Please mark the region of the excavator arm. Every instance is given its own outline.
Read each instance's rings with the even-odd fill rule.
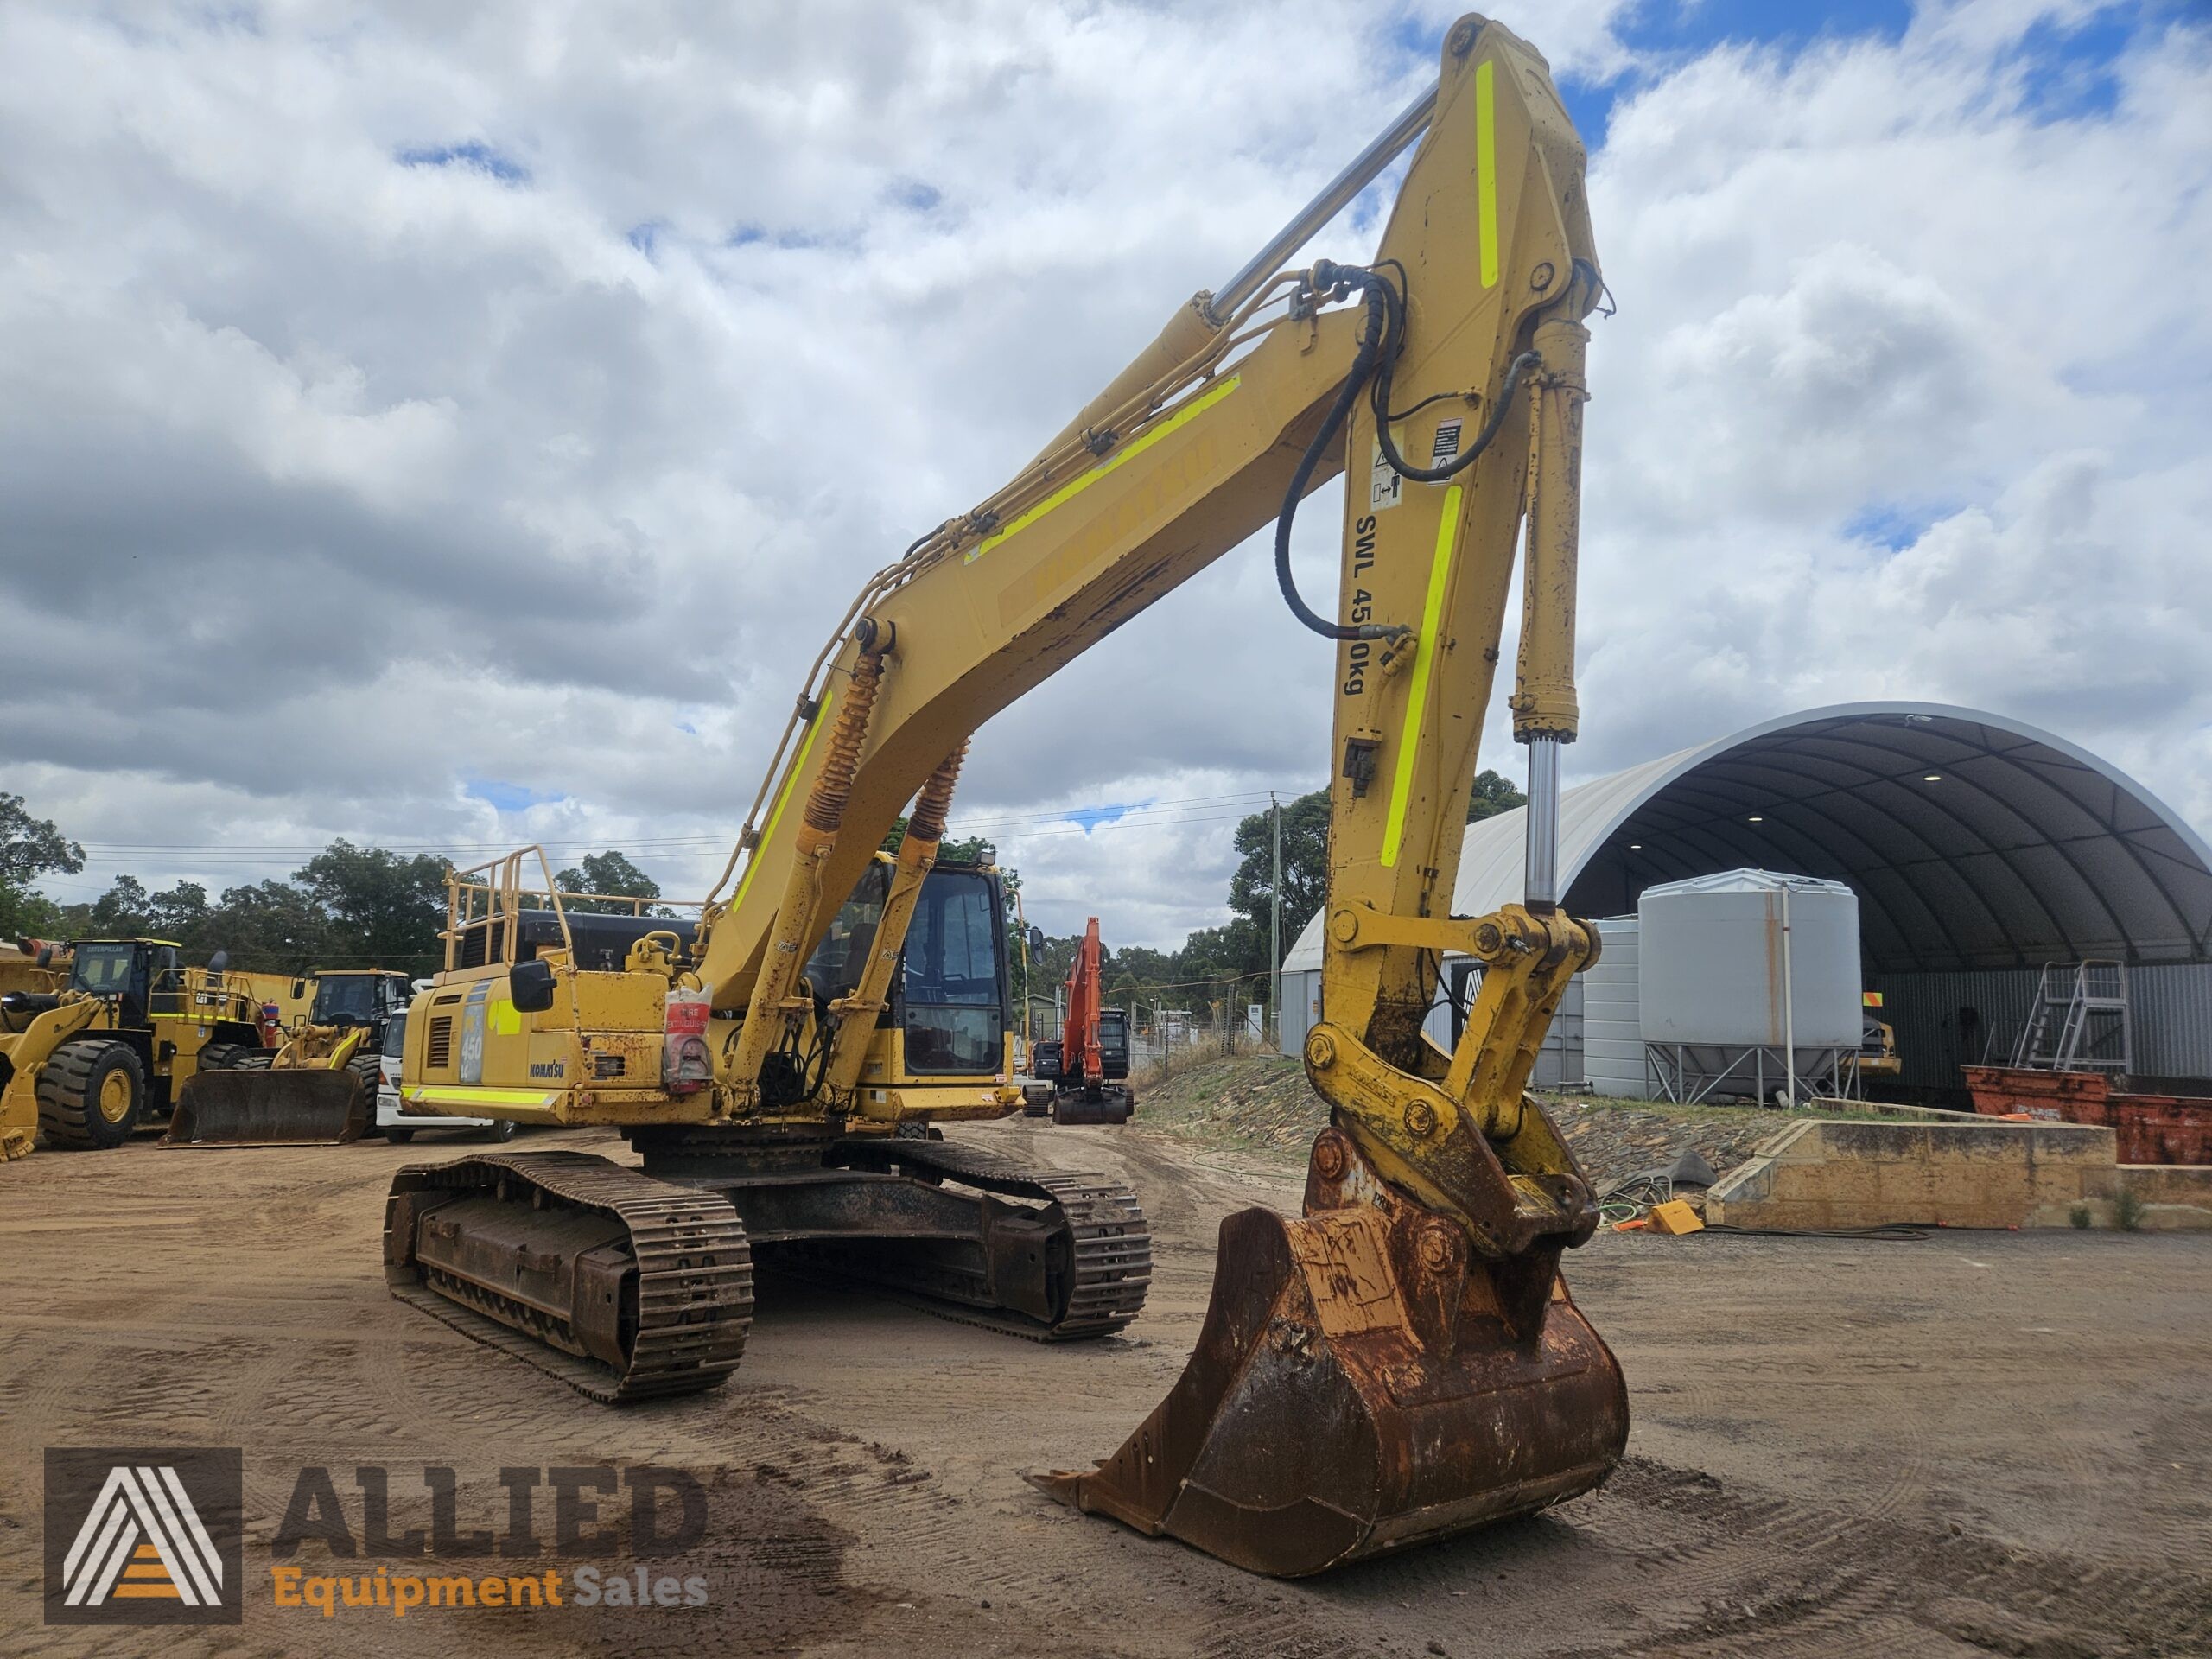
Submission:
[[[717,1075],[739,1110],[758,1110],[760,1063],[811,1010],[799,980],[804,963],[895,817],[986,720],[1273,519],[1353,458],[1339,613],[1376,637],[1338,643],[1332,916],[1427,918],[1446,912],[1526,496],[1533,425],[1555,435],[1537,517],[1564,524],[1532,542],[1521,701],[1550,739],[1572,736],[1573,455],[1579,451],[1581,316],[1594,301],[1596,268],[1581,194],[1581,151],[1540,56],[1499,26],[1466,19],[1451,33],[1438,88],[1400,126],[1427,124],[1371,271],[1396,295],[1384,327],[1393,454],[1427,464],[1483,451],[1442,484],[1410,483],[1379,451],[1368,397],[1315,446],[1385,302],[1370,285],[1363,307],[1325,308],[1351,289],[1337,276],[1248,275],[1179,308],[1159,339],[1005,490],[922,539],[865,587],[822,655],[741,837],[734,890],[708,906],[698,972],[722,1011],[746,1016]],[[1332,1022],[1357,1033],[1377,1025],[1382,1051],[1401,1060],[1432,995],[1438,939],[1382,938],[1376,921],[1344,952]],[[1541,372],[1529,365],[1540,328],[1552,353]]]
[[[1596,1224],[1591,1188],[1525,1085],[1545,1030],[1570,977],[1596,956],[1594,934],[1559,911],[1554,872],[1558,749],[1577,732],[1572,658],[1586,316],[1603,292],[1583,194],[1583,152],[1540,56],[1500,26],[1470,17],[1451,31],[1420,143],[1371,264],[1315,266],[1251,293],[1201,296],[1007,491],[924,539],[863,591],[800,715],[734,897],[709,909],[702,979],[746,1014],[721,1080],[739,1110],[775,1110],[752,1091],[762,1058],[811,1015],[799,967],[896,812],[986,719],[1273,518],[1285,599],[1334,652],[1332,823],[1321,1022],[1308,1035],[1305,1060],[1332,1118],[1314,1147],[1302,1222],[1249,1211],[1225,1225],[1214,1309],[1183,1382],[1121,1452],[1092,1473],[1051,1478],[1057,1496],[1268,1572],[1299,1573],[1559,1500],[1604,1479],[1625,1443],[1626,1395],[1613,1358],[1568,1299],[1556,1264]],[[1465,816],[1523,526],[1521,656],[1510,705],[1533,785],[1526,902],[1484,918],[1450,913]],[[1348,474],[1336,615],[1316,613],[1294,588],[1287,552],[1298,500],[1338,470]],[[1423,1034],[1446,953],[1480,963],[1483,980],[1454,1052]],[[1341,1430],[1318,1451],[1294,1417],[1323,1406]]]
[[[1182,1381],[1126,1446],[1095,1471],[1042,1480],[1058,1497],[1265,1572],[1294,1574],[1541,1507],[1595,1486],[1620,1457],[1628,1419],[1619,1368],[1567,1296],[1557,1262],[1595,1227],[1591,1189],[1524,1084],[1554,1008],[1594,938],[1558,909],[1553,874],[1558,747],[1575,735],[1573,637],[1585,327],[1603,291],[1583,199],[1583,153],[1540,55],[1500,25],[1468,16],[1446,38],[1437,84],[1242,272],[1178,309],[1156,340],[996,496],[924,537],[862,588],[817,659],[728,868],[707,901],[688,963],[618,976],[492,969],[443,984],[409,1033],[408,1077],[460,1059],[460,1085],[504,1082],[564,973],[575,1040],[532,1060],[523,1096],[560,1121],[619,1122],[685,1185],[506,1157],[443,1171],[402,1171],[388,1211],[387,1268],[400,1294],[440,1293],[619,1372],[610,1397],[704,1386],[734,1365],[746,1307],[736,1217],[700,1195],[721,1191],[764,1237],[830,1238],[842,1220],[797,1220],[789,1206],[822,1187],[755,1177],[780,1146],[855,1169],[925,1173],[873,1195],[911,1208],[917,1237],[982,1224],[973,1249],[925,1287],[1024,1313],[1052,1338],[1126,1325],[1149,1276],[1148,1238],[1119,1190],[993,1170],[967,1150],[911,1138],[930,1116],[957,1116],[917,1091],[860,1088],[970,736],[992,715],[1272,521],[1282,594],[1327,658],[1334,703],[1323,1011],[1304,1058],[1332,1119],[1313,1146],[1301,1218],[1250,1210],[1224,1223],[1211,1310]],[[1514,731],[1530,748],[1529,872],[1524,903],[1481,918],[1451,914],[1461,835],[1520,540],[1525,543]],[[658,1292],[632,1334],[596,1330],[608,1296],[511,1287],[524,1181],[537,1206],[593,1217],[607,1238],[575,1271],[653,1258]],[[804,966],[906,804],[915,803],[855,984],[824,1002]],[[1373,262],[1283,270],[1308,238],[1417,142]],[[654,1090],[626,1069],[661,1046],[627,1027],[674,1008],[677,986],[710,1001],[711,1082]],[[1294,583],[1288,550],[1300,501],[1346,473],[1340,588],[1326,616]],[[1483,966],[1464,1039],[1447,1054],[1422,1032],[1448,951]],[[697,1231],[685,1280],[640,1218],[671,1205]],[[1015,1212],[947,1198],[945,1177],[1049,1208]]]

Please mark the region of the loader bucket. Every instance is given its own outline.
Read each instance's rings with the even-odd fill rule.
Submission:
[[[194,1076],[182,1090],[161,1145],[200,1147],[350,1143],[364,1136],[373,1119],[373,1095],[352,1071],[343,1069],[207,1071]]]
[[[1224,1221],[1211,1300],[1198,1344],[1179,1382],[1122,1449],[1093,1471],[1038,1477],[1040,1488],[1083,1510],[1113,1517],[1149,1535],[1169,1535],[1250,1571],[1289,1578],[1535,1511],[1599,1485],[1621,1458],[1629,1426],[1625,1388],[1616,1361],[1554,1276],[1517,1332],[1503,1313],[1516,1300],[1510,1276],[1528,1266],[1509,1262],[1503,1286],[1480,1263],[1421,1262],[1421,1239],[1390,1236],[1400,1223],[1372,1210],[1345,1209],[1292,1220],[1255,1208]]]

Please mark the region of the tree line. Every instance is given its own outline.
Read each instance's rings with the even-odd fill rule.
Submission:
[[[41,877],[82,871],[85,853],[51,821],[35,817],[21,796],[0,792],[0,938],[154,937],[177,942],[190,959],[224,950],[238,969],[297,974],[316,967],[386,967],[423,976],[442,966],[448,858],[431,853],[402,854],[339,838],[284,879],[235,886],[212,894],[202,883],[181,880],[159,891],[126,873],[92,901],[62,905],[36,890]],[[1239,821],[1233,844],[1240,860],[1230,880],[1228,923],[1192,931],[1176,950],[1128,945],[1104,950],[1105,988],[1109,1000],[1193,1010],[1264,1000],[1270,970],[1269,926],[1274,889],[1270,814],[1262,810]],[[1283,946],[1287,949],[1325,899],[1330,796],[1324,788],[1281,805]],[[563,891],[603,897],[571,902],[571,908],[630,912],[628,899],[660,900],[661,887],[620,851],[608,849],[555,874]],[[1017,945],[1010,971],[1015,996],[1048,999],[1071,972],[1082,934],[1033,937],[1027,961]],[[1466,816],[1471,823],[1523,804],[1526,798],[1495,770],[1478,775]],[[985,841],[947,837],[938,856],[947,862],[974,863],[991,854]],[[1014,933],[1020,875],[1003,868],[1010,938]],[[906,827],[900,817],[881,845],[895,853]],[[1113,896],[1102,894],[1096,907],[1110,931]],[[647,914],[676,913],[649,902]]]
[[[33,817],[21,796],[0,793],[0,938],[156,938],[179,944],[188,960],[204,959],[222,950],[240,969],[297,974],[318,968],[382,967],[425,976],[442,967],[448,859],[432,853],[405,855],[339,838],[284,879],[238,885],[213,893],[200,882],[182,880],[156,890],[133,874],[119,874],[96,899],[63,904],[36,890],[41,877],[82,871],[86,855],[51,821]],[[620,851],[609,849],[555,874],[556,883],[566,891],[606,896],[608,902],[577,901],[572,908],[630,911],[619,899],[659,899],[660,887]]]

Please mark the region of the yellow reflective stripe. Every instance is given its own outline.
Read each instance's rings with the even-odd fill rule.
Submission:
[[[772,837],[801,775],[815,740],[825,720],[827,699],[810,724],[797,756],[773,804],[760,841],[747,861],[747,868],[732,901],[732,908],[741,903],[760,862],[760,853]]]
[[[1075,479],[963,555],[963,563],[971,563],[1009,537],[1031,526],[1126,462],[1141,454],[1236,391],[1241,377],[1230,376],[1196,397],[1098,466]]]
[[[1433,662],[1439,645],[1440,613],[1459,525],[1462,486],[1455,482],[1447,488],[1431,569],[1392,786],[1381,859],[1384,868],[1394,868],[1400,850],[1410,794],[1414,760],[1426,705]]]
[[[408,1103],[418,1104],[499,1104],[541,1107],[550,1107],[558,1096],[543,1091],[508,1090],[468,1085],[426,1085],[406,1091]]]
[[[1475,78],[1480,276],[1484,289],[1495,286],[1499,279],[1499,244],[1497,218],[1497,161],[1493,62],[1486,60],[1478,64]]]

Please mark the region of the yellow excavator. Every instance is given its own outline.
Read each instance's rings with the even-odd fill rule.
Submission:
[[[1006,1070],[1006,949],[988,874],[936,867],[934,856],[968,740],[986,720],[1272,520],[1283,598],[1330,646],[1334,709],[1323,1012],[1304,1057],[1332,1118],[1313,1145],[1300,1217],[1255,1208],[1225,1221],[1205,1325],[1181,1380],[1123,1447],[1093,1470],[1039,1478],[1058,1498],[1266,1573],[1300,1575],[1541,1508],[1597,1486],[1621,1457],[1629,1421],[1620,1369],[1567,1293],[1559,1262],[1598,1222],[1591,1185],[1524,1084],[1563,988],[1598,950],[1592,931],[1559,908],[1555,868],[1559,747],[1577,733],[1573,658],[1586,320],[1605,295],[1585,207],[1583,151],[1541,56],[1501,25],[1470,16],[1448,32],[1437,83],[1224,288],[1201,294],[999,494],[922,537],[862,588],[816,662],[728,867],[694,925],[585,953],[557,907],[526,903],[519,854],[457,892],[446,970],[410,1016],[401,1087],[404,1108],[620,1127],[643,1168],[570,1152],[484,1156],[401,1171],[387,1203],[385,1262],[395,1294],[607,1401],[704,1389],[736,1365],[749,1324],[754,1249],[857,1278],[987,1325],[1046,1339],[1105,1332],[1135,1317],[1151,1274],[1149,1236],[1131,1195],[1091,1178],[1016,1166],[930,1127],[1020,1109]],[[1480,918],[1450,912],[1477,746],[1525,525],[1515,736],[1530,750],[1526,901]],[[1333,616],[1315,612],[1292,580],[1290,524],[1304,496],[1346,474],[1342,568]],[[1414,151],[1374,260],[1289,268],[1308,239],[1410,147]],[[1447,1052],[1421,1030],[1446,952],[1485,964],[1465,1036]],[[895,859],[874,850],[910,800],[912,817]]]

